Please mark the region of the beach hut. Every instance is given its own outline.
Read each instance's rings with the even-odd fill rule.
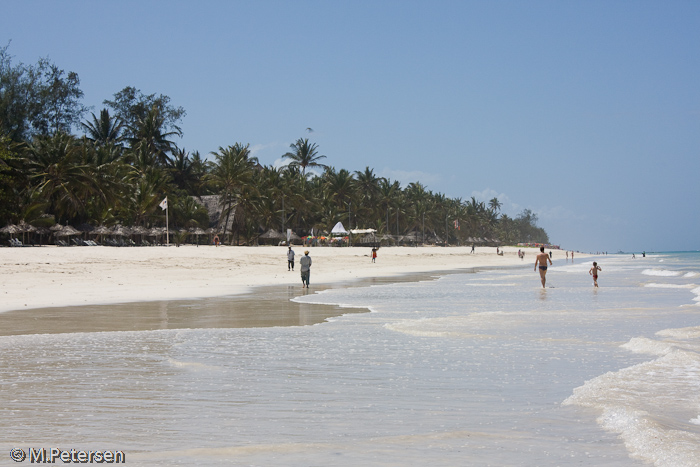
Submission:
[[[189,230],[190,234],[196,236],[196,244],[199,245],[199,237],[202,235],[206,235],[206,231],[199,227],[195,227],[197,228],[190,228]]]

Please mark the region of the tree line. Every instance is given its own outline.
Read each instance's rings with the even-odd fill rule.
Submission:
[[[380,235],[404,235],[415,232],[440,242],[467,243],[470,237],[497,239],[504,243],[531,242],[550,243],[545,230],[537,226],[537,216],[527,209],[514,219],[500,212],[501,204],[496,197],[487,202],[474,199],[450,198],[415,181],[402,188],[399,182],[377,176],[371,167],[353,172],[328,165],[317,144],[300,137],[283,156],[288,163],[283,167],[262,166],[252,155],[248,144],[236,142],[205,155],[178,147],[174,139],[183,136],[181,125],[186,110],[173,105],[167,95],[145,94],[130,85],[103,101],[104,107],[96,114],[83,105],[78,74],[65,71],[46,59],[40,59],[36,65],[14,64],[7,47],[0,48],[0,225],[23,222],[39,227],[60,224],[159,226],[165,222],[158,203],[168,196],[171,228],[211,227],[209,214],[198,198],[216,194],[221,215],[216,226],[233,243],[252,243],[266,230],[291,228],[301,235],[330,230],[339,220],[348,228],[375,228]]]

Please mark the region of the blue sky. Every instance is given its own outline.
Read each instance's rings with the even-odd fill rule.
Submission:
[[[504,212],[514,217],[526,208],[534,211],[553,242],[565,248],[587,251],[697,250],[700,242],[700,1],[246,1],[106,1],[6,1],[0,21],[0,44],[11,42],[9,51],[15,62],[34,64],[41,56],[80,76],[85,103],[98,113],[105,99],[127,86],[171,97],[171,103],[186,109],[180,146],[204,154],[238,142],[249,144],[262,164],[275,165],[296,139],[305,136],[317,143],[328,164],[353,171],[373,167],[377,174],[405,184],[419,180],[431,190],[453,197],[502,200]]]

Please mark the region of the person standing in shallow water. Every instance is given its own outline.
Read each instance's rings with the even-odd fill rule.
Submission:
[[[599,271],[603,270],[597,265],[597,262],[593,262],[593,267],[589,270],[589,274],[593,276],[594,286],[598,287],[597,279],[598,277],[598,271]]]
[[[306,250],[303,257],[300,260],[300,268],[302,283],[302,288],[309,287],[310,272],[310,268],[312,261],[309,256],[309,252],[310,251]]]
[[[551,266],[552,263],[551,258],[544,251],[544,247],[540,247],[540,253],[536,256],[535,269],[536,271],[539,264],[539,271],[541,279],[542,287],[545,288],[546,284],[547,260]]]

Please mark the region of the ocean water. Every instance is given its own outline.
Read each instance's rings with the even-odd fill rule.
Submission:
[[[443,275],[425,280],[326,290],[292,298],[305,305],[330,304],[348,308],[349,313],[309,326],[29,334],[0,337],[0,464],[5,465],[10,448],[44,448],[123,450],[129,465],[381,466],[530,465],[700,466],[700,253],[649,254],[646,258],[614,255],[572,262],[558,259],[548,271],[548,288],[542,289],[530,261],[522,267]],[[588,273],[593,259],[602,267],[596,290]]]

